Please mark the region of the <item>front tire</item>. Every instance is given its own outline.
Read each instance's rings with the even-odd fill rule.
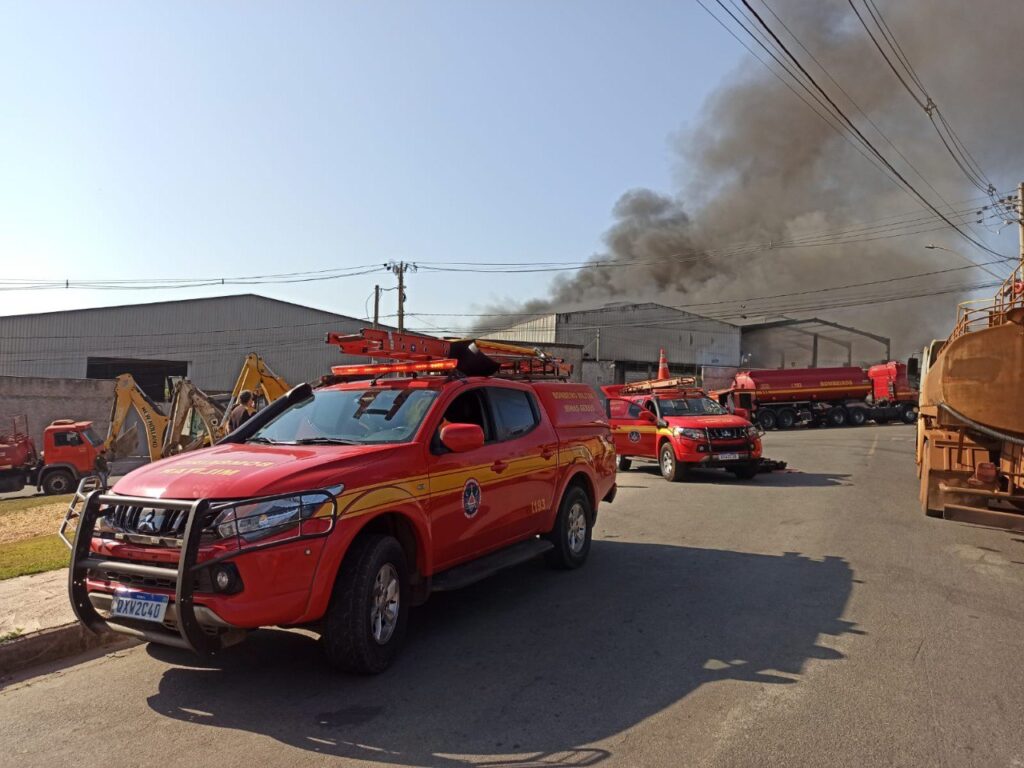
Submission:
[[[337,669],[364,675],[377,674],[388,668],[398,654],[405,634],[408,612],[408,568],[404,551],[395,537],[381,535],[368,535],[357,538],[352,544],[342,563],[326,615],[321,642],[329,663]]]
[[[918,414],[917,409],[914,405],[909,405],[904,408],[901,414],[901,417],[904,423],[908,424],[915,424],[918,419]]]
[[[632,463],[631,459],[627,457],[623,456],[618,458],[618,470],[624,472],[630,470]]]
[[[659,464],[661,471],[663,477],[670,482],[679,482],[686,476],[687,472],[685,465],[680,463],[675,455],[674,450],[670,442],[667,441],[662,444],[659,454]]]
[[[569,487],[562,500],[554,526],[547,538],[554,544],[554,549],[547,553],[547,561],[551,566],[565,570],[576,569],[583,565],[587,558],[591,544],[594,514],[590,499],[585,490],[577,485]]]

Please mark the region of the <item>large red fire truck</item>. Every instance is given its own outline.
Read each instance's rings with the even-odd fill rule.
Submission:
[[[669,378],[667,362],[662,352],[658,379],[601,387],[607,398],[607,407],[621,470],[628,470],[635,459],[657,460],[664,477],[670,481],[682,481],[694,468],[720,468],[728,470],[741,479],[752,479],[760,472],[762,449],[759,431],[747,419],[730,413],[698,387],[693,377]]]
[[[731,387],[713,393],[714,397],[732,412],[755,421],[764,429],[787,429],[800,424],[827,426],[861,425],[870,420],[880,423],[899,420],[912,425],[917,419],[918,391],[909,384],[907,364],[893,361],[864,369],[857,367],[813,368],[741,371],[735,375]]]
[[[337,667],[364,673],[376,673],[390,665],[400,646],[410,606],[424,601],[431,592],[454,589],[542,553],[557,568],[577,568],[586,561],[599,504],[615,497],[615,451],[598,395],[585,385],[566,382],[567,366],[521,347],[367,330],[358,335],[327,337],[345,353],[396,362],[336,367],[317,387],[299,385],[212,447],[158,461],[124,476],[109,493],[91,493],[82,509],[73,546],[70,591],[74,611],[84,624],[208,654],[241,639],[248,630],[269,625],[317,628],[328,660]]]

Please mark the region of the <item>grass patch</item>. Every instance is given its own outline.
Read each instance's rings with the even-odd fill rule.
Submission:
[[[39,507],[43,507],[55,504],[61,504],[65,509],[73,497],[73,493],[66,495],[40,496],[8,499],[0,500],[0,517],[10,513],[21,511],[29,510]]]
[[[68,566],[70,553],[68,549],[57,535],[44,535],[9,543],[0,544],[0,581],[20,576],[59,569]]]

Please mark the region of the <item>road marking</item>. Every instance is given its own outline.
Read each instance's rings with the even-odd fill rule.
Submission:
[[[876,450],[879,441],[879,437],[876,435],[873,439],[872,444],[867,454],[869,458],[873,456]]]

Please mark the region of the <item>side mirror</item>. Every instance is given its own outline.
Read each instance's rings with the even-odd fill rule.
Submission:
[[[907,374],[911,377],[916,377],[920,372],[920,363],[919,359],[915,357],[910,357],[907,362]]]
[[[656,415],[652,412],[645,409],[640,412],[640,419],[647,422],[651,423],[655,423],[657,419]]]
[[[484,434],[482,428],[477,424],[458,423],[446,425],[442,428],[440,434],[441,443],[449,450],[455,453],[463,453],[481,448],[484,444]]]
[[[669,423],[664,419],[657,419],[655,423],[660,428],[665,428],[669,427]]]

